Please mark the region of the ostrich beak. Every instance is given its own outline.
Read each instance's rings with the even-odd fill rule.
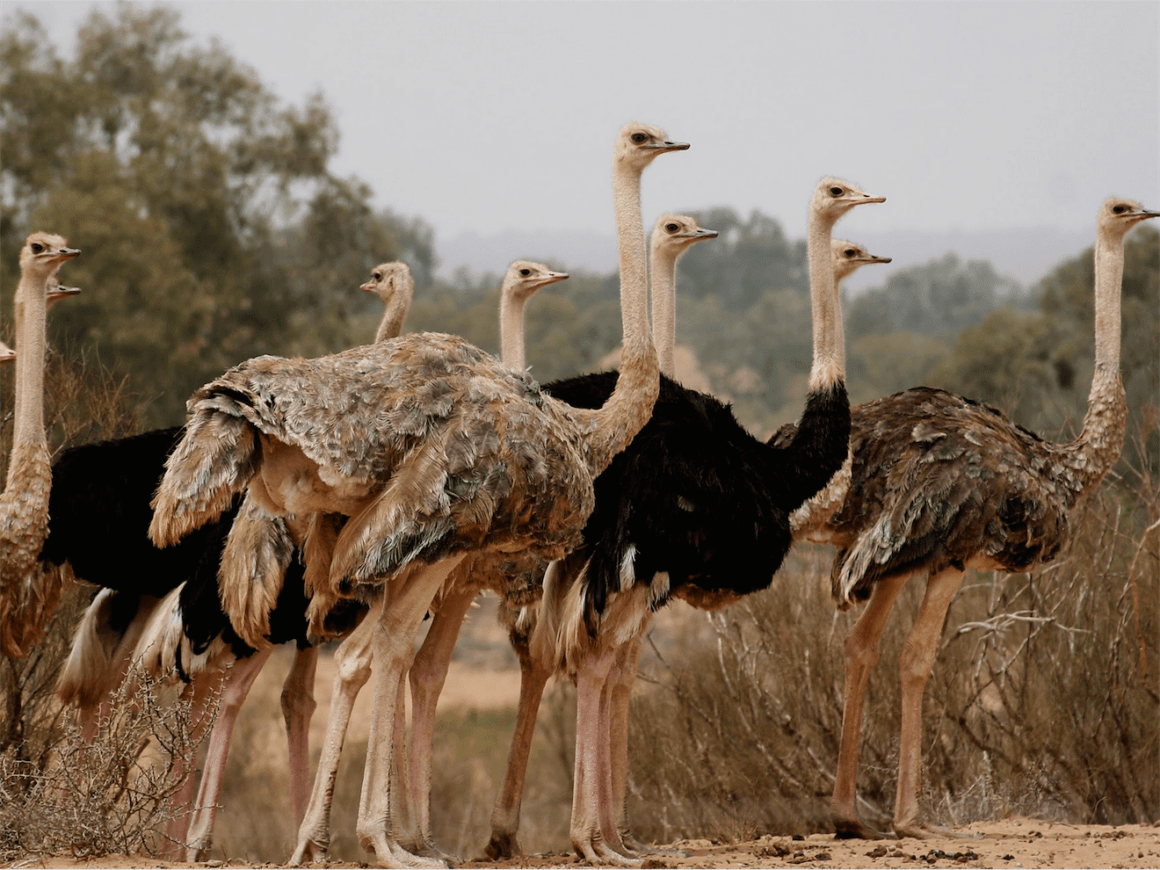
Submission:
[[[540,281],[538,286],[546,286],[569,278],[569,274],[562,272],[548,272]]]
[[[663,152],[688,150],[691,147],[689,143],[667,140],[658,144],[647,144],[644,147]]]

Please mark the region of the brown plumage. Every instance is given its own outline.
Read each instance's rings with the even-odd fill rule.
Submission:
[[[601,410],[576,410],[545,395],[534,382],[462,340],[445,334],[419,334],[314,360],[263,357],[243,363],[193,395],[186,436],[173,454],[158,493],[150,534],[156,543],[167,543],[220,513],[233,494],[244,488],[273,514],[342,513],[350,518],[333,545],[330,561],[306,553],[311,622],[319,631],[337,598],[357,595],[376,600],[372,610],[376,689],[358,830],[361,841],[382,860],[414,861],[390,836],[390,756],[395,739],[397,699],[417,627],[446,578],[468,554],[482,550],[529,552],[556,559],[574,547],[593,503],[592,480],[647,421],[660,384],[648,325],[639,183],[642,171],[658,153],[688,147],[667,141],[658,129],[630,123],[618,135],[614,168],[626,359],[616,391]],[[317,780],[310,808],[322,799],[327,785]]]
[[[918,802],[921,766],[921,702],[946,614],[966,569],[1022,571],[1055,559],[1068,544],[1069,512],[1079,497],[1097,484],[1118,458],[1124,435],[1126,405],[1119,369],[1120,298],[1124,236],[1135,223],[1158,215],[1129,200],[1109,198],[1099,210],[1095,254],[1096,365],[1083,430],[1076,440],[1061,444],[1045,441],[993,408],[941,390],[919,387],[856,407],[852,413],[851,464],[848,482],[832,486],[795,518],[795,537],[837,544],[839,552],[832,569],[833,594],[841,609],[868,598],[869,603],[846,641],[846,682],[842,740],[832,807],[840,836],[876,836],[858,819],[855,807],[855,781],[864,694],[886,620],[903,586],[912,575],[926,576],[926,595],[901,655],[902,697],[901,749],[893,825],[898,836],[928,836],[933,829],[922,821]]]
[[[429,608],[434,617],[423,644],[408,671],[412,694],[412,732],[409,754],[397,745],[392,765],[399,783],[406,788],[412,812],[397,813],[394,821],[396,838],[406,850],[423,855],[445,858],[431,840],[429,828],[429,797],[435,708],[463,619],[479,592],[489,589],[503,595],[511,592],[512,576],[525,580],[530,572],[516,572],[503,555],[491,558],[486,554],[468,556],[452,573]],[[517,323],[522,332],[523,306],[541,288],[569,277],[540,264],[519,260],[510,265],[501,290],[501,343],[503,364],[517,371],[524,369],[522,335],[517,343],[512,341],[508,331]],[[348,710],[371,673],[371,623],[365,620],[340,646],[335,655],[339,666],[334,695],[341,710]],[[330,782],[336,774],[338,752],[323,754],[316,777],[319,782]],[[314,826],[311,836],[300,839],[298,861],[308,852],[316,856],[320,842],[328,838]],[[328,745],[337,740],[340,732],[345,730],[345,720],[335,715],[330,722]],[[328,794],[314,814],[323,821],[329,818]],[[543,561],[528,556],[542,567]]]
[[[60,266],[81,254],[58,235],[38,231],[27,238],[20,255],[21,277],[15,296],[16,339],[19,352],[16,363],[16,375],[13,441],[5,490],[0,496],[0,653],[15,657],[25,657],[42,634],[43,626],[55,608],[61,592],[60,584],[37,569],[37,557],[47,536],[51,467],[43,416],[44,364],[45,360],[47,296],[51,282]]]

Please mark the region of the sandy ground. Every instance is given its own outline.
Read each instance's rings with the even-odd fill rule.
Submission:
[[[1160,826],[1078,826],[1044,823],[1029,819],[1013,819],[1000,822],[973,824],[964,829],[978,838],[869,842],[836,840],[827,835],[814,835],[802,840],[772,837],[731,845],[715,845],[706,840],[679,841],[670,845],[674,852],[654,855],[645,862],[644,868],[774,868],[794,866],[825,868],[884,868],[939,867],[1012,868],[1160,868]],[[245,866],[278,867],[274,864],[254,865],[217,862],[194,864],[116,857],[79,861],[73,859],[33,857],[9,866],[24,868],[179,868]],[[561,853],[531,855],[518,861],[497,863],[467,862],[458,866],[474,868],[490,867],[519,868],[578,866],[581,862],[575,856]],[[343,868],[367,867],[367,864],[333,863],[330,867]]]

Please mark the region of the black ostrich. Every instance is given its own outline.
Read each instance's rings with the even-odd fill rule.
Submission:
[[[121,439],[84,445],[63,451],[53,466],[49,535],[40,554],[39,573],[57,584],[76,578],[101,587],[77,629],[72,648],[56,689],[63,704],[76,704],[83,735],[92,740],[108,698],[124,678],[131,658],[145,658],[141,651],[163,612],[170,623],[174,614],[184,630],[185,643],[164,652],[153,644],[152,656],[158,664],[163,655],[175,674],[188,684],[196,704],[206,698],[194,681],[208,665],[220,668],[235,661],[222,694],[220,714],[213,731],[208,770],[216,768],[215,747],[223,770],[233,720],[251,682],[269,654],[245,644],[233,630],[217,598],[217,570],[238,505],[172,548],[156,549],[146,535],[152,512],[150,503],[168,456],[182,434],[181,428],[167,428]],[[282,544],[278,557],[287,580],[271,622],[270,641],[275,644],[294,640],[306,648],[301,564],[292,559],[293,547],[283,525],[272,542]],[[289,735],[301,734],[301,749],[290,748],[291,764],[302,767],[299,803],[304,806],[306,786],[306,730],[313,707],[312,680],[289,679],[282,700]],[[220,780],[207,792],[213,777],[203,777],[203,810],[194,819],[212,827],[212,808],[220,791]],[[168,832],[175,843],[186,842],[189,817],[182,815]],[[190,776],[177,800],[189,803],[194,782]]]
[[[789,515],[824,486],[846,459],[850,420],[844,377],[844,353],[839,302],[831,253],[831,232],[836,221],[855,205],[881,201],[842,181],[826,178],[817,187],[810,207],[809,250],[814,336],[814,359],[806,404],[794,437],[784,446],[767,445],[750,435],[720,401],[665,380],[651,420],[596,483],[597,505],[584,531],[584,545],[548,570],[532,654],[576,678],[578,711],[571,837],[575,849],[591,862],[633,863],[636,844],[627,831],[622,809],[627,767],[627,708],[644,631],[651,613],[675,596],[701,608],[718,608],[770,585],[792,541]],[[608,375],[596,375],[552,384],[552,393],[576,404],[600,401]]]

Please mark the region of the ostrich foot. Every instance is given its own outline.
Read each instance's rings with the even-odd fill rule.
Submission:
[[[922,840],[940,838],[963,839],[982,839],[984,835],[968,832],[961,832],[953,829],[940,826],[916,823],[894,825],[894,830],[899,839],[910,837]]]
[[[211,846],[210,842],[192,842],[186,845],[185,852],[185,860],[189,863],[200,863],[208,860]]]
[[[364,849],[373,854],[378,862],[385,866],[407,868],[424,868],[424,870],[445,870],[450,866],[447,862],[433,858],[424,857],[404,849],[400,844],[381,833],[360,837]]]
[[[514,832],[502,832],[493,830],[491,838],[484,851],[484,860],[496,861],[501,860],[511,860],[523,854],[522,849]]]
[[[573,841],[573,845],[576,851],[590,863],[595,865],[608,864],[626,867],[640,867],[644,864],[641,859],[627,856],[615,850],[601,838],[594,838],[586,840]]]
[[[437,860],[443,862],[443,866],[454,866],[461,862],[458,857],[445,852],[435,845],[431,839],[425,838],[420,838],[400,842],[400,847],[416,855]]]
[[[894,839],[896,835],[878,831],[862,823],[859,819],[835,818],[835,839],[860,839],[871,840]]]
[[[308,837],[300,838],[295,851],[289,862],[289,866],[301,866],[305,864],[324,864],[328,862],[327,852],[329,843],[317,841]]]

